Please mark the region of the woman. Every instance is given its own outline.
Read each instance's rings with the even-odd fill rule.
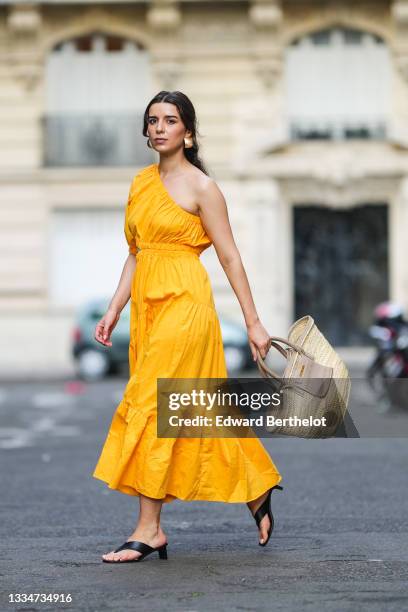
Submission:
[[[258,438],[157,438],[156,378],[227,378],[220,326],[207,273],[199,258],[200,253],[212,244],[242,308],[253,358],[257,359],[257,350],[264,358],[269,348],[269,336],[258,317],[244,268],[231,231],[225,200],[217,185],[207,174],[198,154],[196,115],[191,101],[183,93],[162,91],[150,101],[145,112],[143,134],[148,137],[147,144],[159,153],[160,161],[143,169],[133,178],[125,211],[125,235],[130,249],[118,287],[105,314],[96,326],[95,339],[106,346],[111,346],[110,336],[126,303],[131,299],[129,361],[130,377],[122,399],[115,413],[93,476],[106,482],[110,488],[139,497],[140,507],[139,518],[135,529],[122,546],[102,556],[104,562],[137,562],[156,550],[162,558],[167,558],[167,537],[160,525],[161,504],[177,499],[235,502],[246,502],[259,528],[260,545],[266,545],[273,528],[273,518],[270,508],[270,494],[282,477]]]

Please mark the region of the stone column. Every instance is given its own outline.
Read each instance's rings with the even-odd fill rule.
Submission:
[[[42,107],[41,88],[43,72],[42,59],[39,50],[39,40],[42,20],[40,7],[30,3],[22,3],[11,7],[8,11],[3,34],[6,38],[6,50],[2,57],[2,66],[0,87],[4,96],[10,102],[2,105],[2,122],[5,127],[0,138],[0,161],[3,167],[35,167],[41,166],[41,128],[39,119]],[[16,136],[16,140],[10,143],[10,133]],[[6,138],[6,144],[2,146],[2,138]],[[23,129],[25,133],[24,139],[21,134]]]
[[[181,25],[181,10],[178,2],[174,0],[153,0],[147,12],[147,22],[151,29],[153,37],[157,37],[152,52],[153,77],[155,84],[155,92],[160,89],[177,90],[177,82],[180,72],[180,65],[183,59],[180,54],[179,30]]]
[[[280,77],[282,72],[282,50],[280,37],[282,17],[281,0],[251,0],[249,8],[249,19],[255,31],[253,41],[252,55],[254,60],[255,69],[260,79],[267,88],[273,87]]]
[[[390,261],[389,265],[390,275],[390,299],[401,303],[405,308],[408,314],[408,269],[407,265],[408,257],[408,243],[406,238],[406,234],[408,226],[408,176],[405,176],[400,183],[399,189],[394,199],[390,204],[389,235],[390,233],[389,246],[389,255]]]
[[[291,294],[292,284],[290,254],[290,224],[288,218],[289,210],[283,201],[278,182],[272,179],[255,179],[245,188],[246,204],[246,246],[248,274],[256,306],[261,320],[271,335],[285,335],[291,320],[292,313]]]
[[[393,103],[392,116],[389,128],[389,139],[396,143],[408,147],[408,91],[407,87],[408,83],[408,0],[394,0],[391,4],[392,25],[394,30],[393,34],[391,51],[393,54],[396,70],[393,91]]]

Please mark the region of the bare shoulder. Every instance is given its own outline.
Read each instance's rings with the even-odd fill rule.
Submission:
[[[191,174],[191,183],[195,193],[198,202],[201,203],[205,202],[205,200],[213,198],[217,195],[222,197],[222,194],[215,180],[196,167],[193,167]]]

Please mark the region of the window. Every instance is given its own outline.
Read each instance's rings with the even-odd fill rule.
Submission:
[[[379,37],[362,31],[345,28],[333,28],[316,32],[296,40],[287,48],[285,78],[287,123],[293,140],[312,139],[382,139],[386,137],[386,129],[389,116],[391,65],[388,48]]]
[[[46,69],[46,114],[44,118],[44,164],[52,166],[115,165],[129,165],[149,163],[152,155],[145,142],[142,132],[144,107],[150,98],[150,76],[149,53],[134,42],[118,37],[95,32],[59,44],[48,57]]]

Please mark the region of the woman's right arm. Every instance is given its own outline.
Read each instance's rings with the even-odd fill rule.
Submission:
[[[111,300],[105,315],[101,318],[96,327],[94,336],[97,341],[106,346],[113,346],[110,340],[110,336],[118,321],[122,310],[127,303],[130,297],[132,280],[136,265],[136,256],[130,252],[124,265],[119,282],[118,286]]]

